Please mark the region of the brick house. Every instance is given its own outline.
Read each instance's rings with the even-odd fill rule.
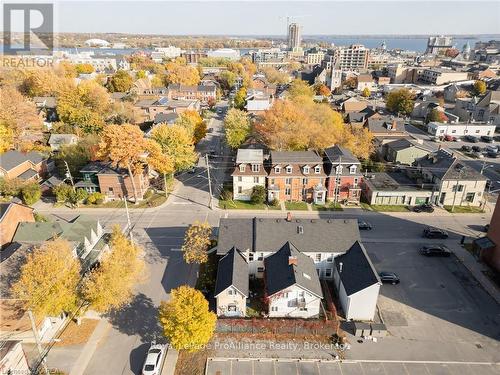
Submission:
[[[168,87],[168,99],[185,100],[198,100],[202,102],[202,103],[206,103],[210,100],[216,100],[216,95],[217,87],[214,85],[195,85],[193,86],[177,84],[170,84]]]
[[[324,166],[327,177],[326,187],[327,185],[327,197],[329,201],[333,201],[358,204],[360,199],[361,193],[360,185],[362,181],[361,164],[359,161],[350,151],[343,147],[336,145],[325,150]]]
[[[80,172],[84,178],[75,184],[75,188],[84,188],[88,193],[99,192],[104,194],[107,200],[112,200],[121,199],[125,197],[132,199],[134,195],[132,183],[127,170],[123,168],[113,168],[110,163],[102,162],[92,162],[83,167]],[[142,172],[134,176],[135,185],[137,190],[138,200],[142,200],[144,195],[149,187],[148,168],[144,167]]]
[[[0,203],[0,248],[11,243],[19,223],[22,222],[34,222],[33,208],[24,205],[12,202],[7,203]]]
[[[316,151],[271,151],[270,164],[268,176],[268,200],[271,201],[275,199],[282,201],[303,201],[324,204],[326,197],[326,190],[325,185],[326,175],[323,169],[323,159]]]
[[[0,176],[9,179],[17,178],[28,181],[29,180],[37,181],[48,173],[54,167],[53,163],[47,157],[40,153],[33,151],[25,153],[14,150],[10,150],[2,154],[0,158]]]

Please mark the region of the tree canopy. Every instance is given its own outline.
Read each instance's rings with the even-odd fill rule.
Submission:
[[[476,80],[474,84],[474,91],[476,95],[483,95],[486,91],[487,87],[485,82],[481,80]]]
[[[251,129],[250,121],[247,112],[234,108],[233,108],[228,111],[224,120],[225,134],[227,144],[234,149],[238,148],[246,139],[249,136]]]
[[[172,161],[176,171],[180,171],[185,170],[193,166],[197,159],[197,156],[194,147],[192,134],[184,127],[176,124],[172,126],[161,124],[152,131],[152,139],[158,143],[165,154],[169,156]]]
[[[394,90],[387,95],[386,100],[386,108],[391,112],[395,114],[402,115],[410,115],[413,110],[414,106],[414,94],[409,90],[405,88]]]
[[[208,223],[209,222],[201,222],[197,221],[190,225],[186,231],[183,244],[182,249],[186,263],[204,263],[207,261],[208,257],[207,251],[209,247],[212,230]]]
[[[128,92],[131,88],[133,84],[133,80],[131,76],[125,70],[119,70],[108,80],[107,87],[110,92]]]

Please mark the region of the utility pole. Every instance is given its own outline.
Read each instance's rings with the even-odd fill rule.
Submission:
[[[49,375],[49,371],[46,364],[46,360],[43,354],[43,352],[40,340],[36,326],[35,320],[33,314],[33,313],[30,308],[27,312],[30,320],[31,326],[35,340],[38,352],[40,357],[41,357],[41,361],[40,364],[42,365],[44,373],[47,375]]]
[[[75,192],[75,187],[73,178],[67,162],[64,160],[65,165],[66,169],[66,179],[67,177],[70,181],[74,192]]]
[[[125,205],[127,220],[127,225],[129,232],[131,242],[133,242],[133,238],[131,222],[130,217],[127,200],[127,197],[124,197],[124,201]]]
[[[459,185],[460,187],[459,183],[461,179],[462,173],[462,169],[461,171],[460,169],[459,174],[454,190],[454,196],[451,210],[452,214],[454,212],[456,197],[458,191]],[[462,196],[463,198],[463,193]]]
[[[338,196],[340,192],[340,183],[339,178],[340,172],[340,168],[342,168],[342,158],[340,155],[339,160],[339,164],[336,168],[335,178],[334,193],[334,209],[335,209],[338,202]]]
[[[213,210],[212,191],[211,180],[210,173],[210,169],[208,157],[208,154],[205,154],[205,158],[207,170],[208,183],[209,191],[209,207],[212,211]]]

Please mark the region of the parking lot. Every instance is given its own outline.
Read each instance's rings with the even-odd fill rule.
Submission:
[[[388,375],[452,375],[456,374],[469,375],[477,374],[486,375],[498,374],[500,370],[499,365],[477,364],[447,363],[390,362],[361,362],[351,361],[345,362],[323,361],[287,360],[261,359],[238,359],[212,358],[207,361],[206,375],[303,375],[357,375],[361,374]]]

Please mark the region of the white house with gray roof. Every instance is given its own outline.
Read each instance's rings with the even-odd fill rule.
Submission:
[[[236,166],[232,174],[233,180],[233,200],[239,200],[250,201],[254,186],[265,186],[267,173],[264,168],[264,158],[262,149],[237,149]]]

